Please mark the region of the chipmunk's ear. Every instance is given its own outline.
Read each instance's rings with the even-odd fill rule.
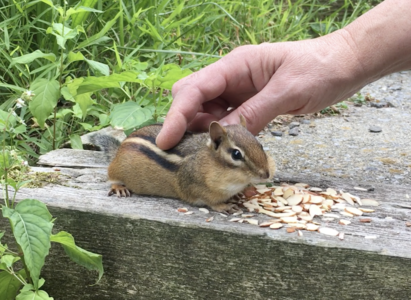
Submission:
[[[247,125],[245,117],[241,114],[240,115],[240,123],[243,127],[247,129]]]
[[[209,128],[210,142],[211,142],[214,149],[217,149],[221,143],[226,137],[227,136],[227,132],[226,129],[217,122],[215,121],[214,121],[210,124]]]

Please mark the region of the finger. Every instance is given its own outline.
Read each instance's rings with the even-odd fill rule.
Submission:
[[[156,144],[160,149],[167,150],[173,147],[180,141],[184,134],[186,130],[187,126],[187,121],[185,116],[173,116],[173,114],[181,114],[177,111],[175,111],[166,118],[164,122],[163,126],[156,139]]]
[[[223,125],[232,124],[238,124],[240,119],[240,114],[246,118],[248,130],[255,135],[259,133],[269,122],[277,116],[288,112],[291,105],[294,110],[300,110],[303,105],[300,100],[303,98],[303,95],[299,95],[299,89],[293,87],[292,83],[285,84],[281,78],[275,74],[267,85],[257,94],[231,112],[219,122]],[[284,89],[285,85],[289,88]]]

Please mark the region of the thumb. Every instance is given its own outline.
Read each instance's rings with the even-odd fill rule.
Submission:
[[[238,124],[240,120],[240,115],[244,116],[247,122],[247,128],[252,134],[256,135],[273,119],[277,116],[285,112],[282,103],[285,101],[280,101],[279,96],[276,95],[274,91],[266,86],[264,89],[232,111],[227,116],[220,120],[221,125],[234,124]]]

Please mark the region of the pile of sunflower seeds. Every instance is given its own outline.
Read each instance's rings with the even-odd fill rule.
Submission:
[[[364,199],[346,192],[340,191],[330,188],[325,190],[315,187],[311,187],[307,184],[303,183],[298,183],[293,185],[283,184],[280,186],[267,187],[266,185],[257,185],[247,188],[241,196],[240,203],[249,213],[241,211],[234,213],[235,217],[230,219],[231,222],[236,222],[247,223],[273,229],[279,229],[285,226],[288,233],[297,231],[298,235],[302,236],[302,230],[313,231],[332,236],[337,236],[341,239],[344,239],[344,233],[331,228],[322,226],[319,221],[329,222],[337,219],[339,224],[343,225],[347,225],[351,223],[350,219],[374,212],[374,209],[364,207],[375,207],[379,205],[378,201],[371,199]],[[273,219],[260,223],[254,218],[252,213],[257,213],[267,215]],[[371,222],[371,218],[361,218],[360,222],[367,223]]]

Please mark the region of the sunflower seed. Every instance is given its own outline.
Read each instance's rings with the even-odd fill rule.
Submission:
[[[258,220],[254,219],[245,219],[245,222],[247,222],[252,225],[257,225],[258,227]]]
[[[319,228],[319,226],[315,224],[309,223],[307,224],[306,225],[306,230],[309,231],[317,231]]]
[[[356,208],[352,207],[347,207],[346,206],[345,211],[353,215],[359,216],[363,214],[364,213],[360,210]]]
[[[371,213],[376,211],[372,209],[360,208],[358,209],[365,213]]]
[[[266,221],[268,222],[264,222],[258,225],[261,227],[268,227],[272,225],[273,224],[275,223],[271,221]]]
[[[332,236],[336,236],[340,233],[338,231],[332,228],[325,227],[321,227],[318,229],[318,233],[319,232],[323,234]]]
[[[294,195],[294,190],[290,188],[289,188],[285,190],[283,196],[284,199],[286,199],[293,195]]]
[[[361,201],[363,206],[379,206],[379,204],[376,200],[370,199],[362,199]]]
[[[347,225],[351,223],[351,221],[343,219],[340,219],[339,224],[343,225]]]
[[[371,223],[372,219],[370,218],[361,218],[359,221],[362,223]]]
[[[309,209],[309,214],[313,217],[317,215],[321,215],[323,214],[321,210],[318,206],[314,205],[311,205]]]
[[[297,221],[297,217],[295,216],[291,217],[284,217],[280,218],[281,221],[285,223],[296,223]]]
[[[284,224],[279,223],[275,223],[269,226],[271,229],[278,229],[284,226],[282,225]]]
[[[288,200],[287,201],[289,206],[294,206],[300,204],[303,200],[303,195],[299,194],[295,194],[293,195],[286,199]]]

